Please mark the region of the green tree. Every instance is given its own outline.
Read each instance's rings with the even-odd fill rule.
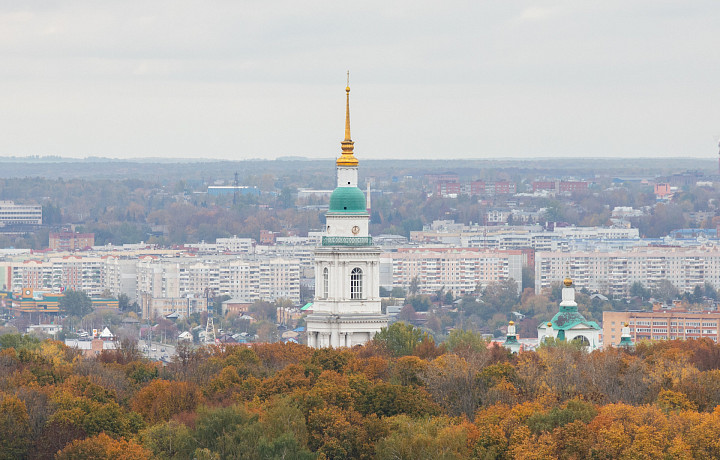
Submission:
[[[88,295],[84,291],[67,290],[59,303],[60,309],[70,316],[82,317],[92,312],[92,303]]]
[[[668,303],[676,299],[678,295],[678,291],[671,281],[664,279],[660,280],[656,288],[652,291],[654,296]]]
[[[411,355],[419,344],[427,337],[427,333],[409,324],[402,322],[396,322],[385,328],[383,328],[374,336],[373,341],[393,355],[397,357]]]
[[[534,289],[535,287],[535,275],[534,268],[529,266],[523,266],[522,269],[522,285],[523,289],[531,288]]]
[[[487,350],[488,341],[483,338],[479,333],[460,329],[455,329],[451,331],[445,344],[448,350],[454,353],[463,355],[469,352],[479,353]]]
[[[390,293],[390,296],[396,298],[402,298],[406,297],[406,292],[403,288],[399,287],[395,286],[397,287],[393,287]]]
[[[650,290],[644,287],[641,281],[637,281],[632,284],[630,288],[629,293],[632,297],[639,297],[642,299],[647,300],[651,295]]]
[[[518,289],[517,282],[511,278],[510,279],[489,283],[483,292],[482,296],[482,300],[489,306],[500,312],[509,312],[512,307],[518,302]]]
[[[40,345],[40,341],[38,338],[31,335],[23,335],[15,333],[7,334],[0,335],[0,350],[2,349],[13,348],[17,350],[26,349],[37,349]]]
[[[151,451],[156,458],[166,460],[179,460],[191,457],[196,448],[196,443],[189,428],[184,424],[174,421],[169,421],[152,426],[140,432],[140,437],[143,446]]]
[[[412,295],[416,295],[419,291],[420,284],[417,276],[416,276],[414,277],[413,277],[408,287],[408,292]]]

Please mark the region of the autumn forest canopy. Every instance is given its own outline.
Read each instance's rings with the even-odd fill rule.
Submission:
[[[720,347],[709,340],[671,341],[639,345],[633,350],[609,349],[589,353],[566,343],[545,344],[535,351],[513,355],[470,332],[454,331],[441,346],[410,324],[395,323],[365,346],[348,349],[312,349],[301,345],[280,343],[181,349],[175,361],[166,366],[142,358],[132,344],[88,359],[58,342],[11,334],[0,336],[0,458],[203,459],[479,458],[484,459],[539,458],[720,458]]]

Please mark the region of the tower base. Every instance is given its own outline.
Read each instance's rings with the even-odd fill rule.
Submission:
[[[371,340],[380,329],[387,326],[388,320],[386,315],[378,314],[348,314],[338,315],[323,313],[316,313],[306,317],[307,339],[308,346],[315,348],[329,348],[350,347],[364,344]]]

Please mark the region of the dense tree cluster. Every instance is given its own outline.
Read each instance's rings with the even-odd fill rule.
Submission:
[[[709,340],[641,344],[633,351],[613,349],[588,353],[565,343],[552,344],[516,356],[468,331],[453,331],[446,343],[437,346],[430,337],[408,325],[396,322],[365,347],[314,350],[301,345],[279,343],[192,349],[182,348],[174,362],[164,367],[140,358],[133,349],[107,352],[88,359],[59,343],[11,335],[0,336],[0,458],[197,459],[241,458],[248,459],[376,458],[383,459],[446,458],[510,459],[515,458],[717,458],[720,454],[720,347]]]

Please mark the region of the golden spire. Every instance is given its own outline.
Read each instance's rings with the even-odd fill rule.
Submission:
[[[345,134],[345,138],[341,143],[342,154],[336,163],[339,166],[357,166],[358,162],[353,153],[354,147],[354,143],[351,139],[350,130],[350,120],[349,97],[350,90],[349,83],[349,70],[347,73],[346,100],[346,111]]]

